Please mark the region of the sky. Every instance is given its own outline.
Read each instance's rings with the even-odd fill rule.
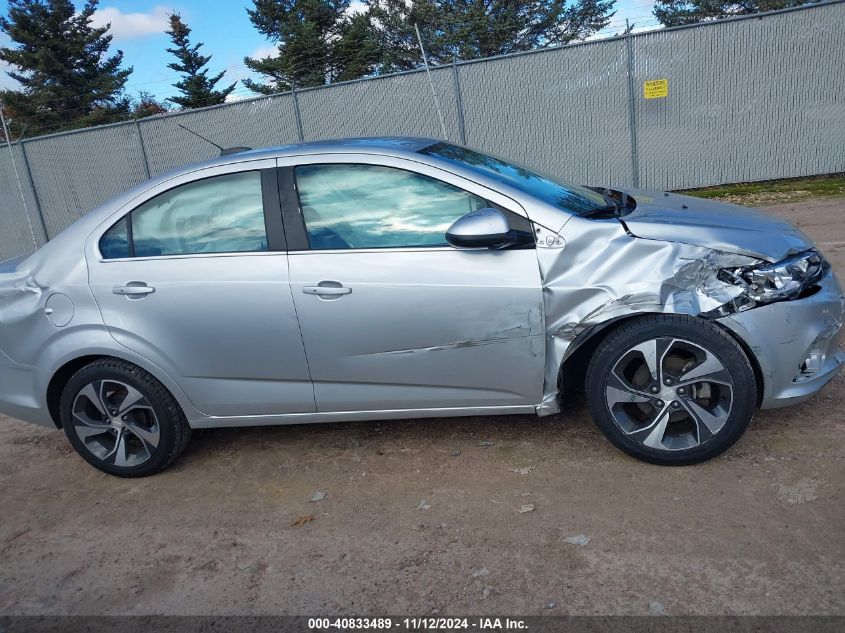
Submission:
[[[178,80],[178,74],[166,67],[175,58],[165,50],[171,45],[164,32],[167,27],[167,15],[178,12],[192,30],[191,39],[193,43],[204,42],[201,53],[214,55],[208,65],[213,73],[225,70],[226,74],[217,87],[222,87],[237,80],[255,76],[242,64],[245,56],[260,57],[272,54],[275,49],[250,23],[245,8],[253,6],[252,0],[102,0],[94,19],[97,25],[110,23],[113,36],[112,48],[124,51],[124,66],[132,66],[134,70],[125,86],[128,95],[137,96],[140,91],[150,92],[160,101],[179,93],[172,85]],[[651,13],[653,0],[617,0],[616,12],[609,25],[599,36],[609,36],[623,30],[626,18],[635,24],[637,31],[655,27],[656,21]],[[7,66],[0,61],[0,87],[13,87],[17,84],[6,74]],[[255,96],[239,82],[230,99]],[[361,0],[354,0],[349,8],[353,11],[361,9]],[[4,34],[0,34],[0,45],[6,46],[10,42]],[[73,3],[80,8],[85,3],[77,0]]]

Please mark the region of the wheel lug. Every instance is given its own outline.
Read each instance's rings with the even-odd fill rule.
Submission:
[[[659,387],[655,385],[650,388],[650,392],[653,393],[658,393],[659,391]]]
[[[654,402],[654,406],[658,408],[662,408],[664,406],[664,402],[661,400],[657,400]]]
[[[671,385],[673,382],[671,378],[666,378],[664,381],[665,384],[667,385]]]
[[[680,407],[680,403],[677,401],[673,401],[671,404],[672,408],[674,408],[676,409]]]
[[[124,421],[125,421],[129,418],[127,417],[129,416],[125,415],[120,418]]]
[[[677,393],[680,395],[684,395],[686,391],[684,387],[680,387],[677,389]]]

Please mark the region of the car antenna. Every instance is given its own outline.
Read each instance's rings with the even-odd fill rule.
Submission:
[[[253,148],[243,146],[234,147],[228,148],[224,148],[198,133],[190,129],[179,123],[175,124],[181,128],[196,136],[214,146],[220,150],[220,156],[224,156],[250,150]]]

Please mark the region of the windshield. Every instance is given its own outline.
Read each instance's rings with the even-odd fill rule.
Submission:
[[[587,215],[608,207],[609,202],[603,195],[585,187],[557,182],[521,166],[506,162],[497,158],[475,152],[466,148],[445,143],[437,143],[419,150],[419,153],[439,157],[516,188],[553,206],[578,215]]]

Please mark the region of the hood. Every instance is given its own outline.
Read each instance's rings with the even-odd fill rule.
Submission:
[[[634,236],[642,238],[677,242],[751,256],[774,262],[811,248],[814,244],[805,234],[788,222],[760,211],[735,205],[666,192],[641,190],[626,190],[636,201],[636,210],[620,218]]]

